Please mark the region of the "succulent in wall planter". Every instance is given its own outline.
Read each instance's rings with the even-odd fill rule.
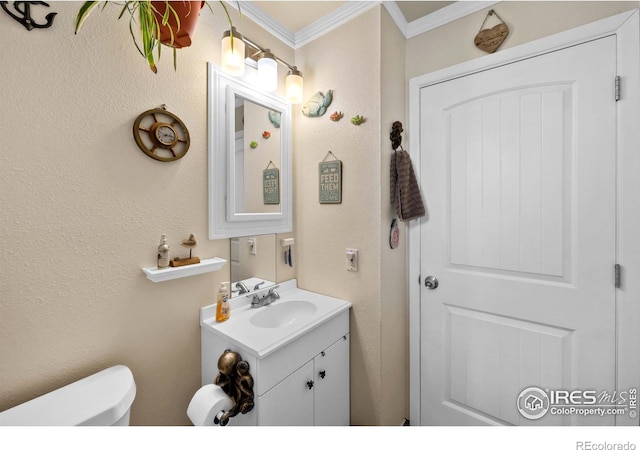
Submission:
[[[176,49],[189,46],[198,20],[200,11],[207,2],[201,1],[158,1],[145,0],[141,1],[110,2],[106,1],[87,1],[82,4],[75,18],[75,34],[79,32],[90,13],[102,3],[102,10],[110,3],[115,3],[122,8],[117,18],[129,17],[129,29],[136,48],[147,61],[151,70],[157,74],[156,59],[160,60],[162,44],[173,48],[174,64],[174,70],[177,66],[176,59]],[[231,26],[231,19],[223,0],[218,0],[225,12],[228,21]],[[135,28],[139,28],[139,36],[135,33]]]

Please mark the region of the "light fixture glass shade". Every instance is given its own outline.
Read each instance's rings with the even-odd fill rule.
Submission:
[[[261,88],[269,92],[275,91],[277,88],[277,63],[273,54],[268,49],[261,53],[257,63],[258,69],[258,81]]]
[[[293,104],[297,104],[302,103],[303,99],[303,80],[301,72],[297,68],[296,66],[293,66],[289,72],[286,78],[286,90],[285,95],[289,102]]]
[[[230,31],[226,31],[223,35],[221,43],[221,64],[222,70],[231,75],[236,76],[241,76],[244,74],[245,66],[245,44],[240,33],[236,32],[235,27],[232,27]]]

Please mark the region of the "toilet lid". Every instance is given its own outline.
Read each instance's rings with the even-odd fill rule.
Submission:
[[[22,425],[37,426],[111,425],[121,418],[130,408],[136,393],[136,388],[132,373],[128,367],[121,365],[109,368],[27,402],[19,405],[0,413],[0,426],[17,426]]]

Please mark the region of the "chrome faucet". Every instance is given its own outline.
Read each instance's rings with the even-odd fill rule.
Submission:
[[[239,295],[241,295],[250,292],[247,286],[241,281],[238,281],[235,286],[238,288],[239,288]]]
[[[256,284],[255,285],[253,289],[255,291],[257,291],[260,287],[261,285],[265,283],[265,281],[261,281]]]
[[[251,304],[251,308],[256,308],[268,305],[280,298],[279,293],[274,289],[279,288],[279,284],[270,288],[268,292],[261,297],[260,294],[253,294]]]

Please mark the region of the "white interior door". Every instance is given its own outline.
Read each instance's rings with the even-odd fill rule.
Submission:
[[[420,89],[420,177],[428,215],[420,224],[422,278],[420,324],[421,423],[427,425],[515,424],[528,425],[579,424],[614,424],[613,416],[546,415],[536,421],[524,417],[517,409],[518,395],[525,389],[615,391],[615,292],[613,271],[616,260],[616,109],[614,94],[616,67],[616,38],[611,36]],[[426,276],[438,277],[438,288],[429,290],[423,283]]]

